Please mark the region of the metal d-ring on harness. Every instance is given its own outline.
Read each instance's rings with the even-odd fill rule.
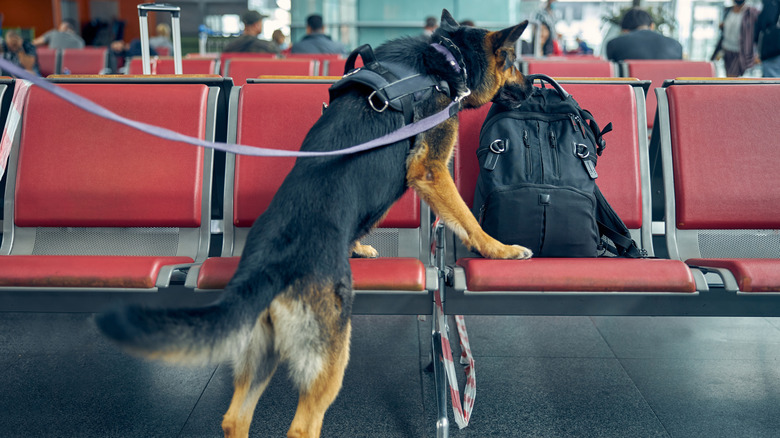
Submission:
[[[455,72],[459,74],[459,79],[454,85],[455,90],[451,90],[450,83],[415,71],[406,65],[389,62],[378,62],[370,45],[363,45],[354,50],[347,59],[344,76],[329,89],[331,101],[356,84],[360,84],[373,90],[367,97],[368,104],[375,111],[381,113],[389,108],[403,113],[406,124],[412,123],[416,104],[429,98],[432,92],[441,92],[458,102],[470,94],[466,81],[466,70],[460,50],[448,38],[440,37],[431,46],[445,57]],[[358,55],[363,59],[364,67],[354,68]]]

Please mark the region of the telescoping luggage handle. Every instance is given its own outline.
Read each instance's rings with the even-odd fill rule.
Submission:
[[[182,60],[180,30],[180,7],[168,4],[156,3],[146,3],[137,5],[138,10],[142,48],[142,53],[143,75],[151,75],[150,60],[149,31],[148,26],[148,12],[170,12],[172,17],[172,31],[175,74],[182,74]]]

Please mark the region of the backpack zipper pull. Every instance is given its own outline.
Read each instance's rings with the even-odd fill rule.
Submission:
[[[581,133],[584,140],[586,137],[586,135],[585,126],[582,120],[579,116],[575,115],[574,118],[576,120],[579,125],[581,129]]]
[[[582,162],[584,167],[590,178],[595,180],[599,176],[595,168],[595,164],[588,158],[590,154],[589,150],[587,145],[583,144],[578,144],[575,142],[574,146],[576,155],[580,158]]]
[[[568,114],[568,116],[570,119],[572,126],[575,131],[579,131],[579,128],[577,123],[573,114]]]
[[[508,148],[509,144],[509,139],[495,139],[489,146],[489,152],[485,161],[483,165],[483,169],[490,171],[494,170],[498,162],[499,158],[501,154],[505,153]]]

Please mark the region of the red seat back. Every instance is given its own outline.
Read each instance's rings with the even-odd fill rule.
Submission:
[[[316,69],[317,62],[315,60],[301,59],[256,59],[232,58],[226,62],[224,77],[232,77],[235,85],[242,85],[246,84],[246,79],[251,78],[255,78],[262,75],[306,76],[314,76],[317,74]]]
[[[40,74],[44,77],[54,74],[56,74],[56,64],[57,50],[43,47],[39,47],[41,48],[37,48],[36,53],[38,58],[38,62]]]
[[[336,58],[327,60],[327,71],[323,70],[323,74],[329,76],[343,76],[346,63],[346,58]],[[355,63],[355,68],[363,66],[362,58],[358,57]]]
[[[25,103],[17,169],[14,216],[15,225],[23,227],[198,227],[201,223],[201,189],[204,149],[159,139],[145,133],[101,118],[81,110],[43,90],[33,86]],[[63,88],[83,96],[121,115],[140,121],[165,127],[187,135],[205,138],[207,111],[208,86],[195,84],[160,85],[146,84],[61,84]]]
[[[217,60],[212,58],[187,58],[182,60],[182,74],[216,74],[216,70]],[[167,75],[171,74],[175,74],[175,63],[173,58],[158,58],[156,65],[156,74],[163,74]]]
[[[715,77],[715,72],[714,63],[705,61],[669,60],[629,60],[625,62],[627,70],[626,72],[627,76],[644,80],[651,80],[652,82],[647,98],[647,111],[648,127],[652,128],[657,107],[657,99],[653,90],[657,87],[662,87],[665,80],[680,77]]]
[[[577,100],[581,107],[590,111],[601,127],[612,121],[614,130],[605,136],[607,147],[598,161],[597,169],[599,176],[597,184],[611,205],[630,229],[639,229],[642,225],[641,176],[636,100],[633,88],[625,84],[564,84],[563,87]],[[479,133],[488,109],[488,105],[477,110],[460,112],[459,139],[454,158],[454,178],[459,191],[467,204],[471,206],[479,170],[476,152],[479,145]]]
[[[318,71],[317,75],[322,76],[327,74],[332,75],[341,76],[343,73],[343,63],[341,70],[337,73],[335,73],[329,69],[330,62],[344,60],[343,56],[339,54],[300,54],[290,53],[285,56],[286,59],[310,59],[318,61]]]
[[[259,53],[237,52],[225,52],[218,55],[220,63],[220,74],[224,76],[224,72],[227,60],[234,58],[240,58],[263,59],[276,59],[277,55],[274,53]]]
[[[91,47],[82,49],[63,49],[62,54],[62,62],[61,73],[66,74],[82,74],[86,75],[93,74],[99,74],[103,72],[107,65],[108,48],[104,47]]]
[[[329,83],[295,84],[269,83],[254,83],[242,87],[237,114],[237,142],[241,144],[298,151],[308,131],[321,115],[323,101],[327,103]],[[234,225],[238,227],[250,227],[256,218],[265,211],[282,182],[295,163],[294,158],[267,158],[236,156],[233,203]],[[420,224],[420,212],[419,201],[414,191],[409,190],[395,205],[380,226],[392,228],[417,228]]]
[[[599,59],[593,59],[577,60],[573,59],[551,60],[539,59],[537,60],[526,60],[528,74],[534,74],[541,73],[553,77],[593,77],[600,78],[615,77],[615,71],[612,63],[608,61]]]
[[[670,86],[667,90],[669,104],[670,132],[675,193],[676,225],[678,229],[780,229],[780,173],[780,156],[778,149],[777,134],[780,130],[780,118],[776,116],[780,98],[780,82],[776,85],[720,84]]]
[[[127,74],[134,75],[143,75],[143,62],[141,57],[133,57],[128,64]],[[157,74],[158,59],[155,57],[150,57],[150,74],[154,75]]]

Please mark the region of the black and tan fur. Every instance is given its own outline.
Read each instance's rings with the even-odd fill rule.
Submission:
[[[484,233],[458,193],[448,170],[458,130],[458,121],[455,117],[415,138],[353,156],[299,159],[265,212],[252,226],[237,272],[227,286],[220,301],[208,307],[193,309],[150,309],[130,307],[100,315],[96,321],[103,332],[131,354],[183,364],[227,362],[233,365],[235,392],[222,424],[226,437],[247,437],[256,404],[280,362],[286,362],[294,385],[299,389],[299,403],[288,437],[319,437],[323,416],[340,389],[349,354],[350,319],[353,296],[349,256],[354,251],[365,256],[376,256],[375,249],[358,243],[358,239],[368,233],[409,186],[419,194],[467,246],[490,258],[520,259],[532,256],[525,247],[504,245]],[[463,54],[471,95],[463,100],[464,108],[474,108],[489,102],[505,83],[523,80],[514,66],[514,45],[527,23],[496,32],[458,25],[445,9],[439,33],[453,41]],[[357,87],[336,98],[306,136],[301,150],[337,150],[384,135],[403,126],[403,114],[394,111],[376,112],[367,103],[368,90]],[[441,54],[420,38],[404,38],[383,44],[376,51],[377,59],[405,63],[414,69],[454,83],[459,77]],[[450,101],[443,93],[436,93],[415,110],[415,120],[442,110]]]

